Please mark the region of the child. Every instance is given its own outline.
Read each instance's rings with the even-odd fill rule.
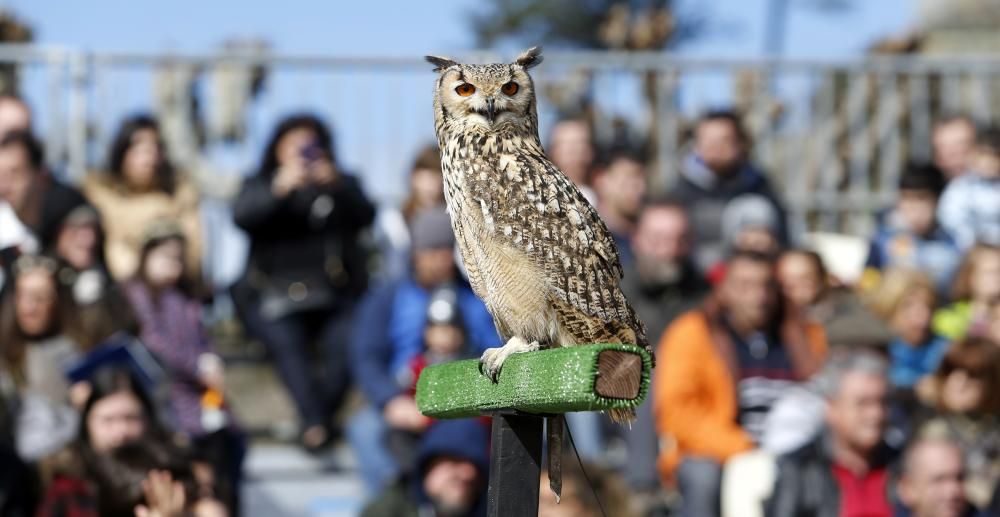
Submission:
[[[955,281],[952,296],[954,303],[937,311],[934,317],[934,328],[937,333],[952,340],[959,339],[967,335],[980,336],[986,332],[989,321],[989,306],[1000,299],[1000,247],[980,244],[970,249],[963,262]]]
[[[412,359],[397,372],[396,377],[400,387],[407,390],[411,396],[415,396],[417,381],[423,369],[427,366],[471,357],[455,289],[446,286],[438,289],[431,293],[427,311],[427,322],[423,334],[423,351]],[[405,473],[412,468],[420,436],[414,432],[398,429],[391,429],[388,435],[388,447]],[[427,419],[428,426],[431,419]]]
[[[944,186],[944,180],[940,171],[932,166],[909,166],[900,178],[898,200],[871,241],[866,267],[867,276],[877,278],[877,273],[888,268],[905,268],[926,271],[932,275],[939,293],[946,292],[961,259],[961,254],[954,240],[937,223],[935,215],[938,208],[938,201]]]
[[[125,284],[125,291],[135,311],[141,327],[140,339],[162,363],[170,376],[170,401],[178,429],[191,439],[194,450],[210,452],[215,461],[216,477],[224,482],[230,482],[232,498],[225,503],[231,508],[238,508],[237,499],[240,467],[244,453],[243,437],[236,427],[231,414],[223,403],[224,374],[222,360],[213,352],[201,320],[201,306],[187,287],[184,264],[186,241],[179,225],[169,220],[157,220],[150,224],[143,236],[137,275]]]
[[[890,370],[889,375],[891,384],[899,388],[912,388],[919,379],[935,370],[948,347],[948,340],[931,333],[931,320],[936,301],[935,289],[929,276],[921,272],[909,270],[893,269],[885,273],[870,302],[872,310],[888,324],[895,336],[889,343]]]
[[[1000,128],[991,128],[980,133],[977,139],[972,158],[970,171],[952,181],[944,192],[937,212],[942,224],[952,235],[963,250],[968,249],[978,242],[994,245],[1000,245]]]

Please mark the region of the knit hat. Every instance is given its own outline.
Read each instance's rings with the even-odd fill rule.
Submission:
[[[488,475],[489,467],[488,451],[489,443],[486,428],[479,419],[436,420],[433,425],[426,431],[421,440],[416,463],[418,472],[421,477],[425,474],[428,466],[433,459],[444,456],[466,460],[474,464],[484,478]]]
[[[448,213],[443,207],[433,207],[419,211],[414,217],[411,224],[411,235],[412,247],[414,251],[448,248],[454,248],[455,240]]]
[[[742,232],[751,229],[763,229],[776,236],[780,227],[780,215],[772,203],[766,197],[756,194],[744,194],[734,198],[726,204],[722,216],[722,234],[725,243],[732,244]]]
[[[182,229],[175,219],[161,218],[152,220],[143,231],[140,247],[144,249],[156,242],[160,242],[172,238],[184,239],[185,237]]]

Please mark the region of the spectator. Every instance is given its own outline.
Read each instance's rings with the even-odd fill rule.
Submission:
[[[401,367],[395,376],[400,388],[405,389],[412,398],[416,392],[416,383],[422,371],[426,366],[474,357],[473,352],[470,348],[458,301],[458,293],[452,286],[444,286],[434,290],[430,295],[427,307],[426,323],[424,327],[421,352]],[[405,471],[411,471],[420,437],[420,433],[405,429],[392,429],[388,435],[388,445],[397,463]]]
[[[185,435],[194,450],[213,459],[214,476],[232,487],[226,492],[234,496],[226,501],[228,507],[237,511],[245,441],[224,401],[225,377],[222,359],[214,353],[202,321],[201,305],[193,296],[184,275],[185,237],[179,225],[169,219],[151,222],[143,238],[136,276],[125,285],[125,291],[136,312],[142,330],[140,336],[144,345],[150,349],[167,371],[170,389],[170,403],[177,430]]]
[[[1000,246],[994,246],[979,244],[968,251],[956,276],[951,295],[953,303],[948,306],[938,310],[934,316],[933,325],[935,332],[951,340],[960,339],[967,335],[977,336],[984,334],[989,323],[989,306],[1000,299]]]
[[[932,136],[933,155],[934,163],[944,174],[949,181],[963,175],[969,170],[976,138],[976,128],[971,118],[965,115],[953,115],[941,118],[935,124]]]
[[[940,171],[930,166],[909,166],[899,180],[899,193],[895,206],[877,230],[871,242],[866,265],[871,271],[869,275],[890,268],[911,268],[926,271],[933,276],[939,293],[946,293],[961,259],[961,254],[954,239],[937,224],[937,207],[944,185],[944,179]]]
[[[918,437],[952,441],[961,448],[965,456],[966,476],[964,480],[965,492],[971,502],[980,509],[986,509],[1000,481],[1000,423],[997,418],[1000,413],[1000,349],[982,338],[968,338],[954,343],[936,371],[921,384],[919,392],[923,403],[937,411],[937,415],[922,425],[918,432]]]
[[[792,249],[783,253],[778,261],[777,274],[785,303],[791,308],[800,311],[805,317],[823,325],[828,343],[832,346],[855,346],[884,347],[892,338],[892,333],[882,321],[866,308],[854,293],[845,288],[832,285],[822,259],[815,251],[802,249]]]
[[[3,302],[0,317],[0,341],[4,361],[9,371],[2,374],[11,376],[18,384],[19,410],[16,417],[16,445],[21,458],[33,462],[59,449],[70,440],[77,421],[77,415],[68,398],[69,384],[64,372],[82,355],[80,331],[72,299],[56,279],[57,267],[54,260],[35,256],[22,256],[14,265],[11,291]]]
[[[170,445],[163,429],[156,421],[154,407],[144,387],[131,370],[109,366],[98,369],[90,379],[75,387],[82,395],[82,413],[79,434],[72,446],[47,459],[43,466],[46,473],[45,494],[37,514],[46,517],[66,515],[99,516],[151,515],[135,508],[140,504],[147,506],[146,510],[160,510],[159,516],[170,517],[183,515],[177,507],[167,506],[173,510],[164,514],[163,502],[150,494],[151,485],[165,485],[177,488],[179,500],[172,501],[183,510],[195,510],[194,516],[204,515],[198,509],[209,504],[185,505],[184,501],[196,502],[206,497],[198,495],[193,474],[183,451]],[[149,474],[155,470],[168,470],[173,479],[166,478],[163,473]],[[174,484],[173,478],[184,481],[184,486]]]
[[[935,370],[948,347],[948,340],[931,332],[931,323],[936,300],[935,287],[930,277],[924,273],[910,270],[893,269],[885,272],[877,288],[872,294],[870,305],[873,311],[888,325],[895,335],[888,345],[890,360],[889,378],[893,386],[900,388],[912,388],[919,379]]]
[[[54,245],[60,225],[68,213],[85,202],[81,194],[74,189],[55,180],[45,169],[43,147],[30,133],[14,131],[6,135],[0,142],[0,199],[11,208],[19,223],[28,230],[21,240],[14,239],[8,243],[17,248],[20,253],[37,253]]]
[[[591,182],[596,159],[595,145],[591,124],[582,118],[567,118],[561,120],[554,125],[550,133],[548,152],[554,164],[581,190],[586,198],[594,205],[597,201],[597,195],[591,187]]]
[[[840,354],[824,367],[822,391],[827,401],[824,418],[824,429],[813,441],[796,451],[779,457],[776,484],[771,498],[766,505],[766,514],[773,517],[835,517],[890,517],[892,513],[888,493],[889,465],[892,458],[891,449],[882,441],[888,415],[886,401],[889,391],[885,362],[878,356],[871,353]]]
[[[723,464],[732,456],[754,448],[770,406],[784,390],[814,373],[822,362],[826,347],[822,330],[818,325],[801,321],[792,311],[783,311],[775,280],[773,263],[768,257],[748,252],[739,252],[730,259],[726,275],[709,300],[699,309],[686,313],[671,325],[661,340],[654,385],[654,413],[661,438],[661,472],[665,478],[675,477],[682,496],[680,516],[710,516],[719,514],[719,488]]]
[[[635,496],[629,493],[619,477],[612,472],[594,464],[582,465],[573,459],[567,459],[562,465],[562,494],[558,504],[551,494],[547,468],[542,469],[540,484],[540,496],[538,517],[601,517],[605,515],[619,517],[634,517],[641,515],[635,511]]]
[[[915,442],[908,447],[903,456],[902,470],[897,489],[900,500],[908,512],[909,517],[970,517],[975,514],[967,501],[963,489],[964,467],[963,456],[957,445],[947,440],[937,439],[923,439]]]
[[[683,206],[674,201],[661,200],[648,203],[640,213],[633,242],[634,263],[625,267],[622,290],[647,328],[647,335],[658,338],[676,317],[697,305],[708,292],[708,286],[691,262],[691,231],[689,219]],[[629,461],[624,473],[633,490],[653,492],[660,486],[656,471],[657,439],[652,413],[652,399],[648,398],[637,410],[637,421],[624,433]]]
[[[15,132],[30,134],[31,130],[31,111],[22,100],[12,95],[0,95],[0,141],[6,138],[8,134]],[[19,219],[10,203],[6,201],[5,196],[0,196],[0,250],[19,246],[31,239],[31,232]],[[7,183],[11,179],[0,176],[0,184]]]
[[[438,422],[429,428],[420,443],[415,475],[403,479],[384,489],[361,513],[361,517],[469,517],[485,515],[486,484],[489,468],[487,451],[489,446],[486,430],[477,420],[448,420]]]
[[[689,209],[694,227],[698,229],[695,245],[696,262],[702,270],[706,270],[723,258],[722,218],[725,206],[732,199],[743,194],[757,194],[767,199],[777,213],[778,241],[783,246],[788,244],[787,223],[782,205],[763,172],[756,168],[749,160],[750,142],[738,115],[730,111],[712,111],[701,117],[694,128],[693,152],[685,158],[681,168],[681,176],[673,192]]]
[[[597,198],[597,206],[599,213],[611,232],[619,251],[623,264],[630,264],[633,259],[631,243],[647,186],[645,161],[637,154],[622,150],[614,152],[608,162],[592,179]]]
[[[966,250],[978,242],[994,245],[1000,245],[1000,128],[993,128],[980,133],[977,139],[970,166],[969,172],[952,181],[944,191],[938,209],[938,216],[942,225],[955,239],[961,249]]]
[[[340,407],[349,386],[349,370],[346,362],[348,333],[353,307],[367,284],[366,255],[358,238],[361,231],[373,222],[375,211],[357,180],[339,167],[330,132],[324,123],[310,114],[286,117],[275,130],[265,150],[258,171],[246,180],[234,206],[235,223],[248,233],[251,243],[250,258],[244,278],[234,288],[233,295],[248,331],[266,345],[296,405],[302,425],[301,444],[309,450],[316,451],[330,442],[329,417]],[[307,351],[314,340],[322,351],[325,370],[318,380]]]
[[[351,358],[353,373],[369,405],[354,416],[348,427],[348,436],[356,454],[367,459],[361,466],[362,474],[371,491],[376,493],[388,481],[400,474],[401,466],[388,453],[386,441],[388,431],[392,429],[421,434],[431,422],[419,412],[408,389],[401,387],[395,375],[421,353],[431,295],[437,288],[448,287],[457,291],[457,304],[462,317],[470,353],[477,355],[489,347],[498,346],[500,339],[483,304],[460,278],[454,260],[454,238],[448,216],[443,208],[424,210],[415,216],[412,226],[412,275],[369,292],[358,308],[351,345]]]
[[[380,210],[375,222],[375,239],[379,246],[380,257],[379,276],[386,281],[394,281],[407,274],[411,236],[409,226],[416,213],[427,208],[444,206],[443,180],[440,155],[436,144],[424,148],[419,152],[410,170],[408,194],[400,209],[393,208]]]
[[[106,233],[105,254],[110,272],[114,278],[123,281],[133,276],[137,269],[140,244],[142,233],[151,221],[163,218],[177,219],[183,227],[188,242],[187,269],[192,278],[200,280],[202,240],[198,193],[192,183],[186,181],[168,160],[158,123],[151,116],[139,115],[125,120],[118,129],[109,151],[107,169],[103,174],[91,174],[86,177],[83,184],[84,193],[101,214],[103,227]]]
[[[727,256],[736,251],[745,251],[775,256],[780,252],[782,245],[779,236],[781,222],[779,214],[767,199],[757,194],[746,194],[738,196],[726,204],[722,216],[722,251]],[[713,285],[719,283],[726,273],[726,260],[720,260],[710,266],[706,272],[707,279]]]

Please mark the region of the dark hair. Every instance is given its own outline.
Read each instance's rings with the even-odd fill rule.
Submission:
[[[150,503],[146,500],[143,485],[151,470],[161,470],[170,472],[173,481],[181,483],[185,490],[186,507],[198,499],[194,475],[184,452],[163,441],[144,438],[137,441],[125,444],[108,453],[94,458],[94,464],[90,465],[90,475],[97,488],[99,515],[107,517],[133,517],[137,505]]]
[[[962,123],[967,125],[975,131],[976,125],[973,119],[969,115],[962,113],[947,113],[938,117],[934,122],[934,128],[936,129],[943,126],[955,123]]]
[[[905,169],[899,179],[898,187],[900,191],[919,191],[932,193],[935,197],[939,197],[943,191],[946,183],[944,175],[940,169],[933,165],[929,164],[909,164]]]
[[[318,116],[308,113],[289,115],[278,123],[266,145],[257,172],[261,176],[270,177],[278,167],[277,148],[280,142],[285,135],[293,130],[302,128],[310,130],[315,133],[317,139],[316,143],[333,164],[337,164],[332,133],[326,124]]]
[[[187,251],[187,241],[183,234],[170,234],[147,239],[143,243],[139,255],[138,266],[135,272],[134,278],[149,288],[150,284],[146,275],[146,267],[149,256],[153,249],[167,242],[174,240],[180,241],[185,252]],[[195,284],[190,278],[188,274],[186,263],[184,263],[184,269],[176,287],[180,291],[185,295],[192,298],[197,298],[200,294]],[[154,304],[156,298],[154,295]]]
[[[78,440],[85,450],[92,451],[91,442],[87,421],[94,405],[101,400],[118,393],[129,393],[135,396],[139,401],[146,418],[146,436],[161,438],[166,436],[158,421],[156,409],[149,392],[137,375],[128,366],[114,365],[108,365],[97,370],[89,377],[90,392],[80,414]]]
[[[802,257],[811,262],[817,274],[822,282],[827,282],[828,271],[820,254],[813,250],[801,248],[794,248],[786,250],[780,255],[779,260],[783,260],[785,257],[792,256],[797,256]]]
[[[992,126],[979,131],[976,140],[976,145],[981,148],[984,148],[995,154],[1000,154],[1000,127]]]
[[[410,169],[410,174],[419,169],[430,170],[438,175],[442,175],[441,158],[437,143],[423,147],[418,153]],[[419,209],[424,208],[418,205],[418,201],[411,191],[403,203],[401,211],[406,222],[410,224]],[[443,203],[443,189],[441,193]]]
[[[736,262],[741,261],[745,261],[768,265],[772,267],[774,266],[776,261],[774,256],[770,254],[752,250],[734,249],[729,255],[726,262],[729,267]]]
[[[933,375],[939,387],[952,372],[959,370],[964,371],[969,375],[983,382],[985,386],[979,412],[985,414],[993,414],[1000,410],[1000,348],[985,338],[973,338],[969,337],[952,343]],[[943,403],[940,398],[937,402],[939,406]]]
[[[71,339],[78,347],[82,348],[90,344],[86,338],[78,316],[78,310],[68,286],[58,280],[58,262],[52,258],[25,256],[16,261],[12,276],[8,281],[10,285],[0,303],[0,349],[3,359],[19,380],[23,377],[23,363],[27,345],[32,338],[23,333],[17,321],[16,308],[17,279],[27,271],[44,270],[50,275],[55,289],[56,299],[52,316],[54,325],[49,334],[62,334]],[[18,265],[27,262],[38,263],[20,271]]]
[[[696,123],[695,128],[697,128],[708,122],[727,122],[731,124],[739,140],[745,144],[749,143],[749,136],[742,122],[742,117],[737,111],[730,109],[719,109],[708,111],[701,116]]]
[[[107,169],[113,180],[120,183],[124,183],[124,162],[127,154],[133,144],[133,139],[136,133],[143,130],[153,130],[156,134],[161,160],[156,172],[156,182],[157,188],[169,194],[173,195],[176,185],[176,173],[167,156],[165,147],[158,123],[152,115],[140,114],[125,119],[118,128],[109,150]]]
[[[28,157],[30,166],[36,170],[40,170],[44,165],[44,149],[41,143],[30,132],[19,130],[15,130],[4,136],[0,141],[0,149],[4,149],[12,147],[19,147],[24,150]]]

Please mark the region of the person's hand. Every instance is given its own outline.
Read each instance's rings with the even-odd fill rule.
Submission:
[[[330,161],[326,159],[318,159],[309,163],[309,169],[311,181],[316,184],[322,186],[329,186],[335,183],[338,177],[336,169]]]
[[[198,368],[198,377],[201,383],[206,387],[220,392],[224,392],[225,376],[225,369],[223,361],[218,355],[211,353],[206,353],[199,356],[197,364]]]
[[[75,383],[70,387],[68,396],[71,404],[78,410],[82,411],[86,403],[92,392],[92,385],[87,381],[80,381]]]
[[[151,470],[142,484],[147,505],[136,505],[135,512],[135,517],[182,517],[185,507],[185,497],[183,485],[173,480],[170,472],[159,470]]]
[[[286,197],[289,193],[306,185],[309,181],[309,171],[303,162],[295,161],[279,168],[272,181],[271,189],[275,196],[282,198]]]
[[[390,400],[385,406],[383,412],[384,417],[389,426],[393,428],[414,432],[421,432],[428,426],[430,420],[421,413],[417,407],[415,400],[411,397],[404,395],[398,395]]]

